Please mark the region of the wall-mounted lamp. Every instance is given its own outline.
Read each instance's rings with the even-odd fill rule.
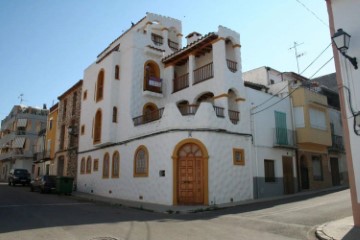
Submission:
[[[69,135],[76,136],[78,135],[76,126],[71,126],[73,125],[69,126],[67,130],[68,130]]]
[[[351,62],[355,69],[358,69],[357,63],[357,59],[355,57],[351,57],[346,54],[347,50],[348,50],[351,36],[340,28],[337,31],[332,37],[332,39],[335,44],[337,48],[342,54],[345,58],[346,58]]]

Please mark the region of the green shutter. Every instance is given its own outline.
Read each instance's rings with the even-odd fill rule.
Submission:
[[[280,145],[288,145],[287,127],[286,124],[286,113],[275,111],[275,123],[276,139],[276,143]]]

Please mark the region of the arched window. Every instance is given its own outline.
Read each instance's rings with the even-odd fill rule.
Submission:
[[[112,122],[115,123],[117,122],[117,107],[114,106],[113,109]]]
[[[101,70],[98,75],[96,91],[96,102],[97,102],[103,99],[104,87],[104,70]]]
[[[85,158],[84,156],[81,160],[80,169],[80,174],[84,174],[85,172]]]
[[[110,158],[108,153],[107,152],[104,156],[103,163],[103,178],[109,178],[109,160]]]
[[[159,67],[156,63],[152,61],[149,61],[145,63],[144,68],[144,90],[161,93],[162,91],[162,79],[160,79],[160,71]]]
[[[100,108],[96,113],[95,117],[94,130],[94,144],[101,142],[101,134],[102,118],[102,114]]]
[[[134,177],[146,177],[148,176],[149,162],[149,157],[147,148],[144,146],[139,146],[135,153],[134,160]]]
[[[150,122],[156,120],[158,120],[160,118],[158,108],[155,104],[151,103],[148,103],[144,105],[143,110],[143,119],[144,123]]]
[[[116,65],[115,68],[115,79],[118,80],[120,79],[120,70],[119,65]]]
[[[86,171],[87,175],[89,173],[91,173],[92,164],[92,160],[90,156],[88,156],[86,163]]]
[[[113,153],[112,162],[112,178],[119,178],[120,162],[120,156],[118,151],[116,151]]]

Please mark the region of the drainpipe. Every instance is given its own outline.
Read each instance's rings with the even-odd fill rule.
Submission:
[[[254,115],[252,115],[250,114],[251,128],[253,133],[252,143],[253,147],[255,158],[256,176],[255,181],[256,194],[255,198],[258,199],[259,197],[259,185],[258,180],[259,176],[258,159],[258,155],[255,147],[256,145],[256,141],[255,143],[256,137],[256,133],[255,122]],[[250,113],[251,113],[254,108],[253,106],[250,110]]]

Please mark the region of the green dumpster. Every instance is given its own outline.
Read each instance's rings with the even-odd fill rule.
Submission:
[[[59,194],[71,195],[73,187],[73,182],[74,178],[72,177],[60,176],[56,178],[56,192]]]

